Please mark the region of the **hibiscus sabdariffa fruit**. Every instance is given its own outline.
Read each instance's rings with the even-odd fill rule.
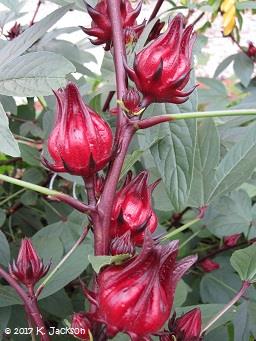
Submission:
[[[71,174],[85,177],[89,177],[106,166],[110,158],[112,147],[112,132],[110,126],[100,116],[84,103],[76,85],[70,82],[65,89],[59,89],[55,94],[57,101],[57,107],[55,125],[48,139],[47,145],[49,153],[54,163],[49,162],[45,157],[42,157],[42,162],[46,167],[55,172],[66,172]]]
[[[143,171],[132,179],[128,176],[124,185],[117,193],[113,206],[110,229],[112,238],[123,235],[127,231],[131,231],[130,237],[134,244],[139,246],[143,244],[145,230],[147,229],[152,233],[156,230],[158,222],[157,216],[156,215],[152,208],[151,199],[151,195],[153,190],[159,181],[157,181],[150,185],[147,184],[149,175],[147,171]]]
[[[132,69],[125,65],[128,74],[132,81],[134,81],[138,90],[143,94],[144,98],[142,102],[144,106],[148,105],[153,102],[166,102],[178,104],[185,102],[195,87],[193,87],[187,91],[183,90],[189,81],[191,68],[192,50],[196,36],[193,32],[193,26],[191,25],[184,29],[185,20],[182,14],[178,14],[169,24],[167,30],[156,39],[149,44],[135,56],[133,67]]]
[[[26,238],[22,240],[18,255],[17,260],[12,263],[9,268],[10,275],[18,281],[22,283],[29,288],[33,288],[36,283],[43,277],[44,277],[50,268],[50,264],[45,265],[42,260],[38,255],[32,244],[30,239]]]
[[[173,241],[164,245],[154,242],[150,233],[146,231],[143,247],[140,254],[120,265],[114,265],[108,266],[99,273],[97,280],[98,291],[95,297],[97,304],[95,315],[95,319],[105,323],[109,337],[113,337],[119,332],[128,333],[133,341],[138,341],[149,340],[149,335],[158,332],[169,318],[173,303],[175,291],[178,282],[183,275],[193,264],[197,258],[196,256],[190,256],[179,261],[176,260],[178,252],[178,241]]]
[[[91,41],[92,44],[97,45],[105,44],[105,50],[109,50],[112,44],[112,29],[111,22],[109,17],[108,6],[107,0],[100,0],[93,9],[88,3],[87,6],[88,13],[92,19],[91,28],[81,27],[84,32],[88,35],[97,38]],[[135,35],[139,35],[142,31],[145,25],[145,23],[138,25],[136,19],[140,13],[142,5],[142,2],[139,2],[136,8],[132,7],[130,0],[120,0],[121,25],[123,29],[132,29]]]

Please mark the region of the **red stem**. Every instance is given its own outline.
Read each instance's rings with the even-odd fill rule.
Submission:
[[[43,2],[39,0],[36,7],[33,17],[29,25],[30,26],[32,26],[34,23],[34,21],[41,5],[42,3]]]
[[[113,161],[107,176],[103,192],[97,207],[97,214],[93,215],[94,235],[94,251],[96,255],[101,255],[108,254],[110,235],[110,223],[113,204],[117,185],[127,150],[135,130],[132,124],[130,124],[128,118],[123,113],[121,108],[119,106],[119,113],[117,119],[115,139],[115,146],[118,146],[114,150]],[[108,0],[108,10],[111,23],[111,27],[113,27],[113,49],[116,78],[117,98],[120,100],[127,89],[127,80],[126,73],[124,68],[123,61],[126,57],[123,36],[123,31],[121,21],[120,4],[120,0]]]
[[[120,4],[120,0],[108,0],[108,10],[111,23],[111,27],[113,28],[113,40],[114,52],[113,50],[116,77],[117,99],[121,99],[127,88],[127,79],[125,70],[123,64],[123,60],[126,59],[125,45],[124,44],[122,23],[121,19]],[[119,111],[117,119],[117,126],[116,137],[119,137],[119,132],[121,128],[127,121],[126,117],[123,113],[121,108],[119,105]]]
[[[110,91],[103,106],[102,111],[104,112],[108,111],[110,107],[110,103],[115,93],[115,91]]]
[[[134,123],[134,127],[136,130],[141,129],[145,129],[164,122],[169,122],[175,120],[173,119],[172,119],[170,115],[159,115],[161,116],[156,116],[144,119],[144,120],[139,121],[135,121]]]
[[[155,18],[162,5],[164,1],[165,0],[158,0],[148,20],[148,22],[149,22]]]
[[[83,213],[90,214],[96,210],[95,206],[93,205],[87,205],[74,198],[73,197],[63,193],[60,193],[60,194],[50,197],[53,198],[63,202],[69,205],[74,208]]]
[[[131,140],[134,133],[134,128],[129,124],[120,134],[121,137],[119,145],[120,149],[110,169],[99,204],[98,205],[98,215],[97,215],[94,227],[94,234],[96,242],[95,245],[95,254],[98,255],[104,254],[108,254],[109,243],[110,237],[109,233],[111,216],[115,193],[120,174],[127,151]]]
[[[50,341],[45,325],[38,307],[37,301],[34,294],[31,296],[27,294],[25,290],[18,284],[16,280],[11,277],[5,270],[0,267],[0,277],[3,277],[9,284],[12,288],[14,288],[17,293],[23,302],[25,306],[25,309],[31,320],[37,328],[41,331],[40,340],[43,341]]]

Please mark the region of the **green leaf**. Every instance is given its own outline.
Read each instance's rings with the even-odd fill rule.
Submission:
[[[9,128],[9,125],[7,116],[5,113],[1,103],[0,104],[0,152],[7,154],[11,156],[16,157],[20,156],[20,154],[19,147],[17,142],[13,136]]]
[[[66,82],[65,77],[68,74],[76,71],[72,63],[62,56],[51,52],[35,52],[23,55],[16,58],[9,63],[6,63],[0,67],[0,93],[4,95],[21,96],[31,97],[36,96],[48,95],[52,94],[52,89],[56,89],[64,86]]]
[[[64,318],[72,314],[73,310],[71,300],[67,294],[66,293],[64,289],[62,289],[53,295],[39,301],[39,307],[49,313],[63,319]]]
[[[249,178],[255,168],[256,160],[256,136],[255,131],[256,127],[254,123],[248,129],[247,134],[227,152],[225,156],[217,167],[207,202],[208,203],[217,197],[231,191],[235,189]]]
[[[189,286],[182,280],[180,280],[176,288],[175,292],[174,305],[173,303],[174,308],[182,306],[183,304],[186,300],[188,294],[191,290]]]
[[[215,169],[219,163],[220,153],[220,140],[219,135],[213,120],[211,119],[206,119],[199,123],[198,130],[196,146],[195,158],[192,183],[188,204],[189,206],[200,207],[204,205],[208,198],[209,192],[209,185],[214,177]]]
[[[2,340],[3,336],[3,332],[5,328],[6,328],[10,318],[11,314],[11,307],[2,307],[4,308],[0,308],[0,341]]]
[[[177,122],[161,124],[151,130],[153,136],[158,138],[157,142],[150,146],[151,155],[153,156],[155,164],[161,176],[172,205],[177,212],[181,211],[187,204],[192,181],[195,154],[196,140],[196,133],[197,129],[196,124],[196,120],[182,120]]]
[[[233,267],[238,273],[242,281],[247,281],[251,283],[252,283],[256,282],[256,261],[255,263],[256,255],[256,245],[254,244],[244,249],[243,249],[235,251],[232,255],[230,260],[231,264]]]
[[[88,255],[88,259],[92,266],[95,272],[98,273],[100,272],[101,268],[107,265],[114,264],[119,264],[126,260],[130,258],[130,255],[128,254],[119,254],[121,255],[109,256],[100,256]]]
[[[87,256],[89,252],[92,252],[91,240],[86,237],[86,241],[80,245],[64,263],[49,281],[48,281],[39,298],[40,299],[50,296],[64,287],[73,280],[77,278],[87,267],[89,263]]]
[[[0,285],[0,307],[12,306],[13,305],[22,304],[22,302],[16,292],[12,287],[5,285],[6,286]]]
[[[206,78],[201,78],[201,77],[197,79],[201,84],[202,82],[204,86],[199,89],[198,91],[199,101],[199,105],[205,109],[203,110],[220,110],[224,108],[229,104],[229,100],[227,91],[223,83],[223,82],[220,81],[216,79]]]
[[[143,150],[136,150],[131,153],[133,154],[128,154],[125,159],[122,170],[120,175],[120,179],[127,174],[127,173],[133,166],[136,162],[140,160],[141,157],[144,152]]]
[[[234,65],[234,70],[236,75],[240,80],[243,86],[246,87],[249,85],[254,68],[254,63],[251,58],[250,58],[244,53],[240,53],[235,56]]]
[[[221,62],[216,69],[214,74],[214,78],[218,77],[229,65],[233,62],[236,55],[230,55]]]
[[[4,267],[8,267],[8,265],[10,262],[10,250],[8,242],[3,232],[1,230],[0,233],[0,264],[6,266]]]
[[[5,210],[1,209],[0,210],[0,227],[3,226],[4,223],[6,219],[6,214]]]
[[[36,148],[29,146],[30,145],[20,143],[19,145],[22,159],[27,163],[32,166],[40,166],[40,156],[39,152]]]
[[[250,226],[252,222],[252,215],[251,200],[247,193],[242,190],[232,192],[230,195],[223,196],[211,203],[205,215],[204,222],[210,232],[219,237],[221,237],[239,233],[244,233],[244,235],[247,235]]]
[[[56,10],[40,21],[36,23],[32,26],[28,28],[19,36],[15,39],[9,42],[0,50],[0,64],[2,69],[4,64],[10,63],[13,60],[22,54],[39,39],[40,39],[47,30],[52,26],[66,13],[73,7],[69,5],[64,7],[63,7]],[[12,66],[16,66],[13,63]]]

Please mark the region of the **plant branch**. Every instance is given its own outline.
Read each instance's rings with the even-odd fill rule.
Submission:
[[[110,91],[103,106],[102,111],[104,112],[108,111],[110,107],[110,103],[115,93],[115,91]]]
[[[96,205],[96,201],[94,185],[94,180],[93,176],[89,178],[83,178],[84,182],[87,193],[88,199],[88,204],[95,207]]]
[[[116,77],[117,99],[121,99],[125,92],[127,88],[127,79],[126,74],[123,63],[123,60],[126,59],[126,55],[123,36],[123,32],[121,16],[120,7],[120,0],[108,0],[108,10],[111,23],[111,27],[114,28],[113,31],[114,60]],[[117,129],[116,136],[118,136],[120,128],[127,121],[125,115],[124,115],[120,106],[118,106],[119,112],[117,119]]]
[[[40,336],[40,340],[43,341],[48,341],[50,340],[43,320],[40,312],[38,308],[37,301],[34,297],[30,297],[25,291],[18,283],[18,282],[9,275],[5,270],[0,267],[0,277],[3,277],[9,284],[17,293],[23,302],[27,313],[33,322],[35,326],[41,329],[42,334]]]
[[[88,213],[93,212],[95,208],[91,206],[86,205],[78,200],[64,193],[49,189],[45,187],[37,185],[21,180],[8,176],[1,174],[0,175],[0,180],[11,183],[18,186],[35,191],[48,196],[53,199],[55,199],[59,200],[68,204],[72,207],[76,209],[81,212],[90,214]]]
[[[202,19],[205,14],[205,12],[203,12],[190,24],[193,26],[194,26]]]
[[[155,18],[159,11],[164,1],[165,0],[157,0],[157,2],[148,20],[148,22],[149,22]]]
[[[176,235],[184,231],[194,224],[200,221],[202,219],[199,217],[196,218],[190,221],[182,226],[167,234],[162,237],[161,240],[164,241],[171,238]]]
[[[22,158],[20,157],[16,157],[14,158],[5,160],[1,160],[0,162],[0,166],[3,166],[10,165],[22,160]]]
[[[223,309],[210,320],[203,329],[201,333],[202,336],[212,325],[228,311],[239,299],[243,296],[250,285],[250,283],[246,281],[244,281],[240,290],[239,291],[229,303],[225,305]]]
[[[29,25],[30,26],[32,26],[34,23],[36,17],[38,13],[40,7],[42,3],[43,2],[39,0],[37,3],[37,5],[35,11],[33,15],[33,17]]]
[[[97,219],[95,223],[95,227],[94,231],[95,237],[98,241],[98,243],[96,243],[95,252],[96,255],[104,254],[108,254],[109,240],[110,236],[109,235],[110,222],[113,204],[117,185],[122,168],[125,157],[131,140],[134,133],[134,130],[132,126],[128,125],[121,134],[122,138],[119,145],[119,149],[118,153],[114,159],[107,177],[102,195],[98,205],[98,214]]]
[[[213,117],[226,117],[231,116],[252,115],[256,115],[256,109],[241,109],[237,110],[233,110],[213,111],[198,112],[186,113],[174,114],[168,115],[164,115],[156,116],[144,119],[144,120],[134,122],[134,128],[137,129],[145,129],[161,123],[166,122],[174,121],[184,119],[206,118]]]
[[[45,287],[48,282],[55,274],[65,262],[73,253],[77,248],[84,240],[88,233],[89,229],[87,226],[83,231],[80,237],[79,238],[72,247],[61,260],[56,266],[47,276],[40,285],[36,291],[35,297],[36,296],[37,298]]]

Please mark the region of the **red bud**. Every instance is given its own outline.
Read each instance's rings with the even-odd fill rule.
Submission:
[[[178,14],[169,24],[168,29],[155,40],[136,55],[134,61],[134,70],[125,65],[129,76],[135,83],[138,89],[144,96],[144,106],[154,102],[168,102],[178,104],[185,102],[194,89],[194,87],[188,91],[183,91],[188,82],[190,77],[192,49],[196,37],[191,25],[184,29],[184,17]]]
[[[124,106],[130,115],[135,114],[140,111],[140,103],[141,99],[139,94],[137,90],[133,89],[130,89],[126,91],[122,99]]]
[[[17,260],[13,261],[13,265],[9,265],[9,271],[11,276],[22,283],[28,287],[34,286],[41,278],[45,276],[49,269],[50,264],[44,265],[42,260],[38,257],[37,253],[29,239],[23,239],[20,248]]]
[[[90,331],[90,330],[92,327],[90,322],[88,319],[86,314],[82,312],[78,313],[74,313],[72,319],[71,325],[72,335],[81,340],[92,341],[93,341],[92,335]]]
[[[247,55],[252,59],[256,61],[256,46],[253,46],[255,45],[251,42],[250,41],[248,47],[247,51]]]
[[[200,266],[204,272],[211,272],[220,268],[220,266],[216,261],[215,263],[212,259],[208,258],[204,260],[199,263]]]
[[[97,299],[98,305],[96,313],[96,318],[102,321],[106,324],[108,336],[113,337],[117,333],[121,331],[132,335],[132,340],[143,340],[152,333],[156,333],[164,324],[168,320],[172,307],[176,286],[180,279],[196,260],[195,256],[188,257],[178,262],[176,260],[178,249],[178,241],[173,241],[165,245],[155,244],[150,233],[146,231],[145,239],[141,253],[137,256],[120,265],[112,265],[105,268],[101,271],[98,277],[98,290]]]
[[[55,172],[65,172],[76,175],[87,177],[102,169],[108,162],[111,154],[112,144],[112,133],[108,124],[95,112],[83,102],[78,89],[74,83],[69,83],[65,89],[59,90],[55,93],[58,102],[55,126],[48,139],[48,147],[49,153],[53,160],[53,164],[49,163],[43,156],[42,160],[44,165]]]
[[[160,337],[160,341],[169,341],[174,340],[174,336],[176,341],[201,341],[200,333],[201,335],[202,323],[201,312],[199,308],[196,308],[175,319],[175,315],[169,322],[168,325],[170,332],[166,335]]]
[[[111,232],[112,238],[123,235],[127,231],[131,231],[131,238],[135,245],[142,245],[144,237],[145,231],[147,229],[152,233],[156,230],[158,222],[157,217],[152,208],[151,201],[151,194],[156,184],[156,183],[150,186],[147,185],[148,177],[148,172],[143,171],[133,179],[125,182],[123,188],[116,194],[116,198],[113,207],[111,222]]]
[[[235,234],[228,236],[224,237],[224,245],[230,247],[236,246],[238,241],[241,236],[240,232],[239,234]]]
[[[19,23],[15,22],[15,23],[11,29],[9,30],[5,36],[8,40],[12,40],[17,37],[22,33],[21,25]]]
[[[105,44],[105,50],[109,50],[112,44],[112,29],[108,11],[108,5],[106,0],[100,0],[94,8],[87,4],[87,8],[88,12],[92,19],[91,28],[81,27],[84,32],[89,35],[98,38],[94,40],[91,40],[92,44],[97,45]],[[137,25],[136,19],[141,11],[141,7],[142,3],[140,2],[137,7],[133,9],[129,0],[120,0],[121,22],[123,29],[130,27],[138,34],[142,31],[144,25]]]

